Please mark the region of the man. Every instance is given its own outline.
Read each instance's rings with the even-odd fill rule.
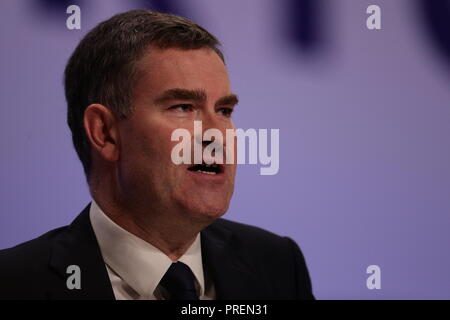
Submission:
[[[218,40],[203,28],[181,17],[143,10],[136,10],[117,15],[97,26],[82,40],[71,57],[65,71],[65,87],[68,106],[68,123],[72,132],[74,146],[83,165],[93,200],[69,226],[54,230],[34,240],[0,252],[0,297],[35,299],[158,299],[187,300],[206,299],[314,299],[305,261],[299,248],[290,238],[283,238],[257,228],[219,219],[227,211],[234,187],[236,164],[175,164],[170,158],[175,143],[170,136],[179,127],[193,132],[194,121],[201,121],[203,130],[215,128],[223,132],[234,127],[230,116],[239,99],[232,92]],[[213,141],[199,141],[204,148]]]

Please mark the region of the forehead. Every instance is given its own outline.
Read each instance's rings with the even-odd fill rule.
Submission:
[[[223,62],[216,52],[209,48],[195,49],[188,50],[175,48],[162,49],[151,47],[146,52],[138,64],[140,77],[136,87],[138,91],[143,90],[157,94],[162,91],[174,88],[197,89],[202,89],[211,95],[218,94],[226,94],[230,92],[230,85],[227,71]]]

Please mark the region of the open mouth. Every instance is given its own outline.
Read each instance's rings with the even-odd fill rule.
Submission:
[[[188,170],[206,174],[213,175],[219,174],[223,172],[223,166],[218,164],[209,164],[203,163],[201,164],[196,164],[188,168]]]

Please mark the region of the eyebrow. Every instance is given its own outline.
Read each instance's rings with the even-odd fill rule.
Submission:
[[[233,106],[238,104],[239,100],[237,95],[235,94],[230,94],[220,98],[215,104],[216,108],[218,106]]]
[[[206,103],[207,95],[205,91],[201,89],[192,90],[190,89],[174,88],[165,91],[158,97],[153,101],[157,104],[163,104],[173,100],[188,100],[193,101],[199,103]],[[229,94],[220,98],[216,101],[215,106],[224,105],[228,105],[232,106],[237,104],[239,100],[237,95],[233,94]]]

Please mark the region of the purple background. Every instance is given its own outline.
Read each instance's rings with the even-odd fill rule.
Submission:
[[[324,35],[322,47],[311,53],[295,49],[283,36],[286,9],[283,1],[219,1],[197,0],[181,2],[187,13],[222,39],[233,86],[241,101],[234,120],[240,128],[280,128],[280,172],[274,176],[259,176],[259,166],[239,166],[236,190],[227,218],[263,227],[279,234],[290,236],[299,243],[307,260],[316,297],[320,299],[385,299],[450,298],[450,82],[449,71],[431,42],[412,0],[381,1],[350,0],[326,1],[320,12],[320,25]],[[65,118],[66,109],[62,83],[62,74],[66,61],[82,36],[98,22],[118,12],[140,7],[133,1],[86,1],[82,3],[82,31],[69,31],[65,26],[65,8],[46,11],[32,1],[2,0],[0,4],[0,106],[1,187],[0,192],[0,248],[5,248],[35,237],[53,228],[68,224],[90,200],[81,166],[73,149]],[[382,7],[382,31],[370,31],[365,27],[366,9],[372,3]],[[366,286],[366,267],[372,263],[382,267],[381,290],[368,290]]]

